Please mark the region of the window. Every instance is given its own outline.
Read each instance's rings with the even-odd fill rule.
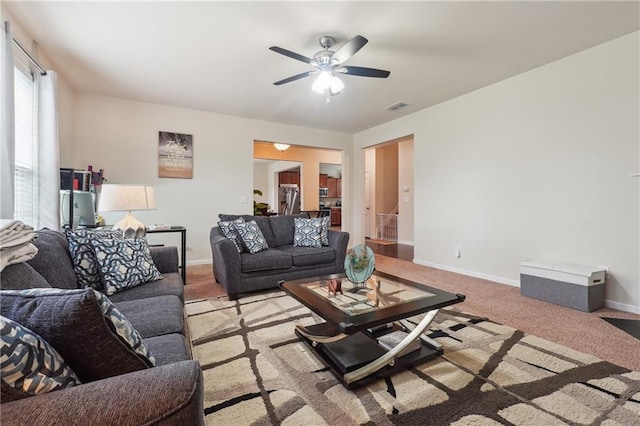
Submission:
[[[15,67],[14,74],[15,106],[15,207],[14,218],[27,224],[35,226],[36,213],[38,209],[37,200],[37,159],[36,106],[36,87],[33,76],[30,72],[24,70],[20,67]]]

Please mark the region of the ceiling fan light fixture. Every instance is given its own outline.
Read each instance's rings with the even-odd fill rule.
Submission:
[[[312,86],[312,90],[318,93],[323,94],[331,85],[333,77],[331,71],[322,71]]]
[[[344,84],[343,83],[338,77],[334,76],[333,77],[330,86],[330,91],[331,95],[336,95],[340,93],[344,88]]]
[[[291,146],[287,144],[275,143],[274,142],[274,146],[278,151],[283,152],[287,150],[287,149]]]

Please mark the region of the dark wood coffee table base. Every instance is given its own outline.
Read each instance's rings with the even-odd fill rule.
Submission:
[[[353,388],[383,377],[389,376],[412,365],[417,365],[443,354],[442,345],[424,335],[440,309],[464,301],[465,295],[451,293],[377,271],[366,282],[365,286],[348,281],[343,274],[290,281],[279,283],[282,289],[322,318],[324,322],[310,326],[296,325],[295,332],[340,381],[348,388]],[[329,285],[336,280],[342,283],[342,291],[338,295]],[[409,321],[413,317],[418,323]]]
[[[411,366],[415,366],[442,355],[443,350],[440,344],[422,335],[438,313],[438,309],[428,312],[417,327],[404,320],[393,324],[392,328],[384,328],[379,331],[363,331],[348,335],[342,333],[329,323],[321,323],[305,327],[300,325],[296,326],[296,334],[318,357],[321,361],[346,388],[352,389],[382,378],[388,377]],[[391,350],[386,350],[378,344],[377,338],[396,330],[402,330],[409,333],[405,340]],[[404,355],[400,354],[409,345],[416,340],[420,341],[420,348]]]

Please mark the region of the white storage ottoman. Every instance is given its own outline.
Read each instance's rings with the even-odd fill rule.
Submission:
[[[520,287],[522,295],[588,312],[604,307],[605,283],[605,270],[601,268],[570,264],[564,264],[539,260],[527,260],[520,263]]]

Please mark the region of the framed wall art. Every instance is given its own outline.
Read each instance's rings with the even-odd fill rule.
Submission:
[[[158,176],[161,178],[172,178],[193,179],[193,135],[161,131],[160,130],[159,135],[158,164]]]

